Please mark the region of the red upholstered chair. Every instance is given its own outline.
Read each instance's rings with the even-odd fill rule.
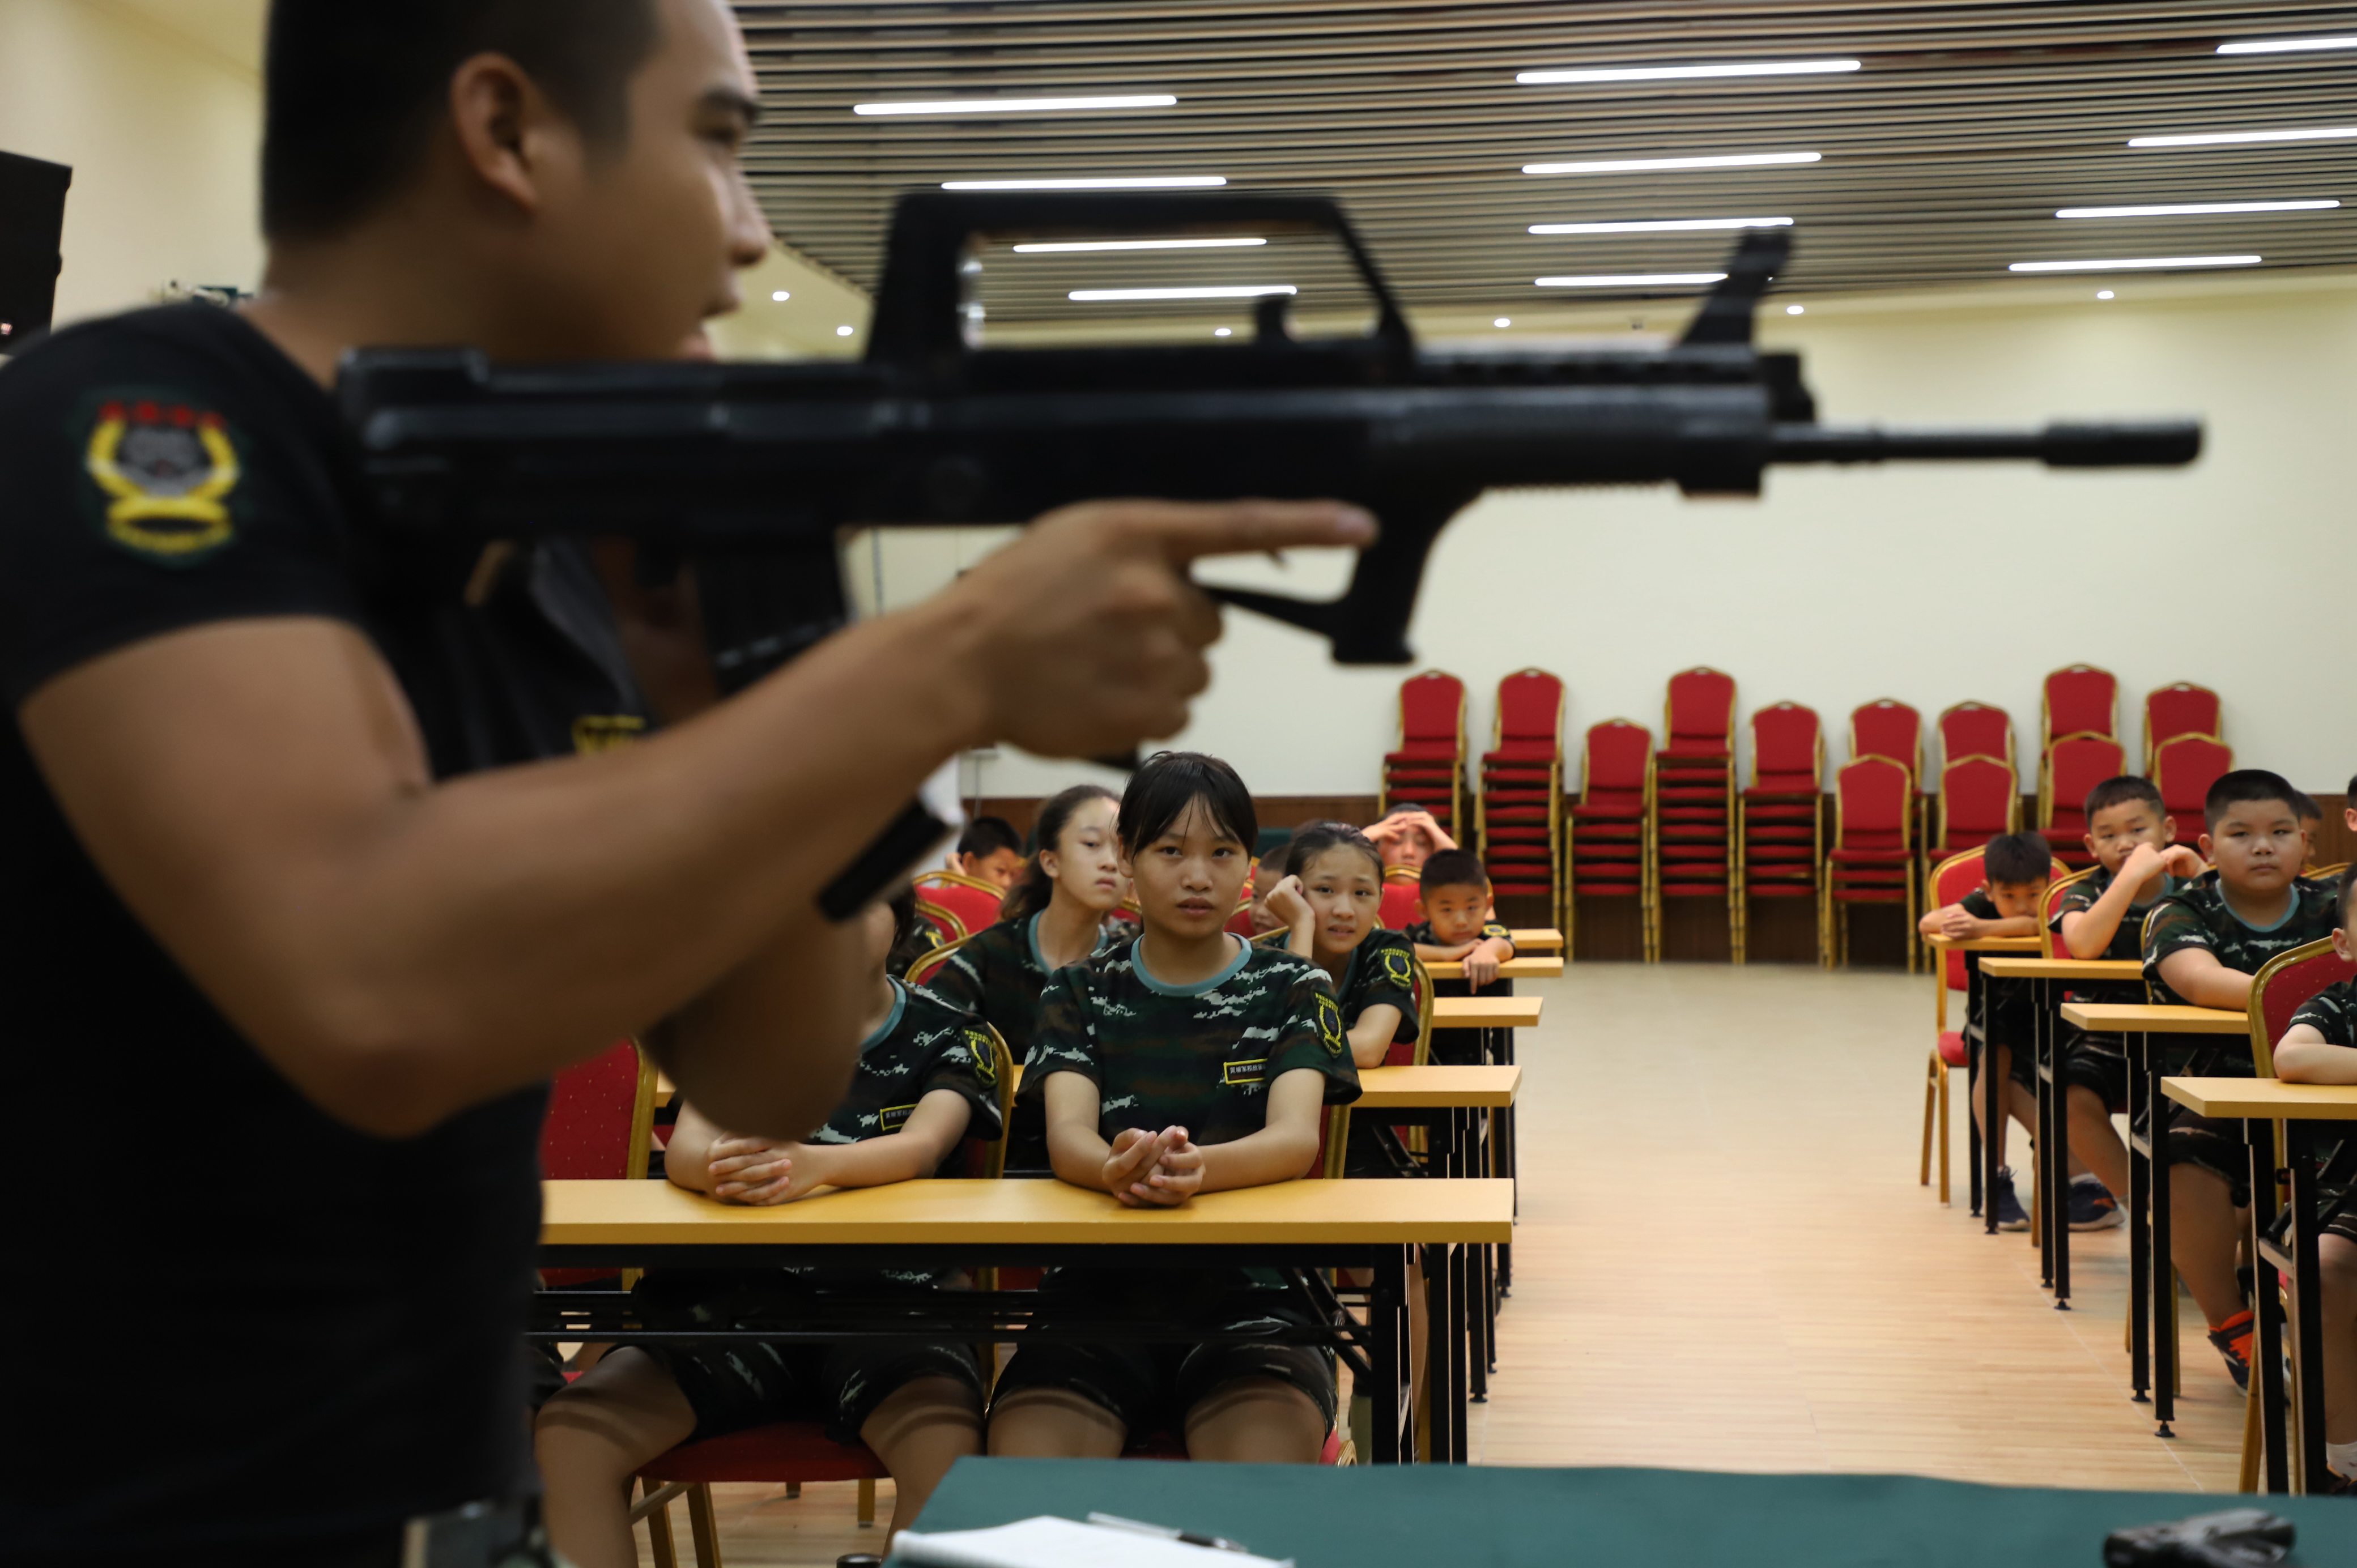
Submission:
[[[914,899],[914,911],[918,918],[932,929],[941,944],[949,944],[962,940],[974,933],[958,916],[946,907],[920,895]]]
[[[1745,902],[1735,960],[1743,961],[1748,945],[1748,901],[1751,898],[1818,898],[1823,850],[1821,801],[1824,745],[1820,719],[1813,708],[1784,701],[1754,712],[1750,718],[1752,765],[1750,782],[1739,796],[1738,881]]]
[[[1908,929],[1907,948],[1910,973],[1914,970],[1917,944],[1912,929],[1917,917],[1917,870],[1913,851],[1913,779],[1904,762],[1871,755],[1854,757],[1835,771],[1835,844],[1827,856],[1829,930],[1822,934],[1824,948],[1835,963],[1847,964],[1849,916],[1852,906],[1869,902],[1900,906]]]
[[[2125,771],[2125,754],[2117,741],[2103,734],[2067,735],[2047,747],[2039,800],[2039,824],[2056,857],[2076,870],[2094,863],[2083,842],[2087,828],[2083,801],[2094,786]]]
[[[1386,869],[1378,914],[1379,922],[1386,929],[1398,931],[1420,919],[1420,869],[1395,866]]]
[[[946,942],[920,955],[910,961],[903,976],[909,984],[921,986],[948,959],[951,955],[967,938]]]
[[[2144,753],[2147,775],[2155,770],[2158,748],[2168,741],[2180,736],[2222,736],[2221,700],[2214,691],[2191,682],[2179,682],[2147,693],[2144,707]]]
[[[1928,1066],[1924,1122],[1919,1185],[1929,1185],[1935,1125],[1939,1157],[1939,1201],[1944,1206],[1950,1201],[1949,1069],[1968,1067],[1969,1054],[1961,1030],[1950,1030],[1945,1024],[1950,993],[1964,991],[1968,983],[1964,953],[1934,951],[1932,958],[1935,980],[1935,1034]],[[1984,849],[1977,846],[1941,860],[1931,871],[1924,888],[1926,908],[1939,908],[1961,899],[1985,882]]]
[[[1652,881],[1656,904],[1670,897],[1704,897],[1720,899],[1728,910],[1730,950],[1739,950],[1741,897],[1734,876],[1737,863],[1734,756],[1735,682],[1730,675],[1700,666],[1671,677],[1664,706],[1665,739],[1655,761]]]
[[[1399,695],[1400,738],[1395,749],[1385,755],[1378,811],[1384,813],[1398,804],[1414,804],[1424,808],[1453,836],[1461,836],[1466,747],[1464,721],[1465,690],[1460,679],[1442,671],[1426,670],[1403,682]]]
[[[2044,680],[2041,701],[2041,750],[2061,737],[2089,734],[2110,737],[2116,736],[2117,680],[2109,672],[2082,662],[2050,672]]]
[[[1992,836],[2018,830],[2020,804],[2014,768],[1991,755],[1951,755],[1941,772],[1932,834],[1926,847],[1927,857],[1936,860],[1981,847]]]
[[[1250,939],[1256,934],[1253,923],[1252,908],[1259,869],[1255,866],[1247,875],[1239,896],[1237,907],[1224,928],[1228,932]]]
[[[1571,810],[1562,923],[1567,953],[1575,950],[1577,908],[1580,899],[1631,897],[1638,900],[1646,962],[1657,958],[1658,932],[1649,850],[1655,777],[1651,731],[1626,719],[1611,719],[1590,727],[1585,734],[1582,794]]]
[[[2162,742],[2155,750],[2151,763],[2151,779],[2163,799],[2165,810],[2177,824],[2177,843],[2194,844],[2203,829],[2204,800],[2211,787],[2233,767],[2233,751],[2213,735],[2179,735]]]
[[[2057,875],[2050,883],[2042,903],[2040,932],[2040,956],[2048,959],[2071,956],[2066,952],[2058,952],[2054,922],[2063,897],[2070,887],[2094,875],[2101,866],[2091,866]]]
[[[1850,715],[1848,751],[1852,758],[1874,755],[1897,761],[1908,768],[1912,778],[1922,775],[1922,720],[1919,712],[1907,703],[1889,697],[1860,705]]]
[[[953,916],[963,929],[944,940],[979,932],[997,921],[1005,890],[994,883],[944,869],[920,874],[911,880],[918,897]]]
[[[1564,686],[1560,679],[1544,671],[1527,668],[1500,681],[1491,748],[1482,757],[1476,806],[1476,832],[1494,895],[1546,897],[1550,911],[1558,906],[1561,862]]]
[[[1960,702],[1941,712],[1936,722],[1943,764],[1965,757],[1979,756],[1991,757],[2010,765],[2016,757],[2013,726],[2006,710],[1975,701]]]
[[[840,1444],[826,1435],[822,1421],[792,1421],[770,1423],[679,1445],[643,1466],[638,1474],[644,1494],[631,1510],[632,1520],[647,1520],[656,1568],[677,1568],[668,1515],[669,1501],[683,1493],[687,1498],[694,1546],[699,1568],[720,1568],[721,1558],[710,1487],[717,1483],[784,1484],[792,1497],[805,1482],[852,1481],[858,1483],[857,1515],[861,1527],[872,1526],[876,1517],[875,1482],[889,1475],[865,1444]],[[967,1139],[960,1149],[965,1175],[996,1180],[1003,1172],[1005,1141]],[[996,1069],[994,1080],[1002,1127],[1007,1124],[1015,1086],[1013,1065],[1004,1039],[992,1028]],[[911,973],[939,961],[938,949],[911,967]]]
[[[555,1074],[542,1132],[540,1155],[543,1176],[557,1180],[642,1179],[648,1173],[658,1071],[633,1041],[624,1039],[599,1055]],[[567,1288],[616,1276],[612,1269],[542,1270],[542,1283],[552,1288]]]

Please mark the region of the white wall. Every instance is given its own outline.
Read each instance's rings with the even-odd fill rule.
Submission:
[[[1771,339],[1803,350],[1824,419],[2006,423],[2061,416],[2201,414],[2208,422],[2207,455],[2190,471],[2070,473],[2000,465],[1775,472],[1761,501],[1684,501],[1673,491],[1531,491],[1489,496],[1442,536],[1414,628],[1420,661],[1460,673],[1476,692],[1472,730],[1486,738],[1496,678],[1534,663],[1566,678],[1573,731],[1615,714],[1658,725],[1666,676],[1707,662],[1738,676],[1741,713],[1787,697],[1815,706],[1827,720],[1831,762],[1846,755],[1844,716],[1861,701],[1896,695],[1932,714],[1970,697],[2009,709],[2025,757],[2035,750],[2040,680],[2049,669],[2085,660],[2121,677],[2123,738],[2136,756],[2143,692],[2186,678],[2222,693],[2226,736],[2244,763],[2280,769],[2303,787],[2338,790],[2357,763],[2357,705],[2335,684],[2351,642],[2343,611],[2357,553],[2347,461],[2357,449],[2357,280],[2332,278],[2170,297],[2073,298],[1893,309],[1891,301],[1813,304],[1805,320],[1772,317]],[[1306,636],[1233,615],[1214,683],[1181,741],[1225,754],[1262,793],[1373,792],[1400,671],[1338,670]],[[927,593],[990,541],[944,531],[887,540],[887,602]],[[982,769],[985,794],[1043,792],[1072,776],[1070,766],[1007,756]]]

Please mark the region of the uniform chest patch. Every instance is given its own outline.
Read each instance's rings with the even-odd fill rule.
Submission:
[[[1266,1058],[1243,1060],[1232,1060],[1224,1063],[1222,1081],[1225,1086],[1256,1085],[1265,1079],[1267,1064]]]
[[[232,541],[236,526],[232,504],[243,475],[236,441],[226,421],[217,412],[166,395],[124,394],[104,396],[91,416],[84,449],[84,469],[96,488],[102,529],[111,542],[143,557],[170,564],[190,564]]]
[[[615,714],[611,715],[582,715],[572,721],[571,733],[576,754],[587,754],[612,749],[628,745],[642,737],[646,728],[646,720],[636,715]]]

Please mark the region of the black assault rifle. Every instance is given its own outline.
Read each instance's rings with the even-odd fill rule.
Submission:
[[[366,350],[347,358],[338,395],[361,445],[376,506],[401,555],[443,547],[471,559],[486,541],[564,533],[630,535],[659,564],[692,560],[723,689],[737,688],[838,627],[846,614],[836,539],[849,525],[1019,522],[1065,503],[1105,496],[1334,498],[1364,505],[1383,526],[1340,598],[1322,603],[1224,586],[1214,596],[1324,635],[1341,663],[1401,663],[1426,554],[1448,521],[1491,487],[1676,482],[1688,494],[1756,494],[1770,463],[2029,458],[2064,467],[2187,464],[2200,452],[2199,424],[2060,424],[2028,431],[1901,430],[1819,424],[1795,355],[1755,350],[1751,315],[1790,250],[1783,233],[1747,235],[1682,339],[1669,349],[1448,354],[1422,351],[1363,245],[1331,199],[1279,195],[920,195],[898,204],[864,361],[790,364],[676,362],[494,368],[473,351]],[[1296,339],[1281,295],[1260,299],[1251,338],[1177,346],[985,349],[969,346],[974,244],[984,238],[1089,238],[1136,234],[1327,234],[1347,252],[1375,309],[1365,337]]]

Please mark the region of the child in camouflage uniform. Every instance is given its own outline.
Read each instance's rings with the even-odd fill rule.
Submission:
[[[2198,853],[2174,843],[2176,827],[2157,788],[2147,779],[2125,776],[2103,781],[2091,790],[2085,801],[2085,845],[2097,860],[2096,869],[2062,890],[2052,920],[2058,953],[2073,958],[2141,961],[2143,922],[2158,899],[2203,871]],[[2122,1039],[2116,1035],[2083,1034],[2065,1025],[2059,1077],[2065,1087],[2071,1152],[2090,1172],[2074,1179],[2069,1197],[2070,1225],[2076,1230],[2104,1229],[2126,1222],[2115,1195],[2126,1190],[2129,1156],[2111,1121],[2127,1110],[2128,1066]],[[2083,1004],[2141,1004],[2145,999],[2142,981],[2073,982],[2068,997]]]
[[[1469,850],[1458,849],[1437,853],[1426,861],[1420,873],[1419,918],[1403,931],[1424,961],[1458,961],[1463,965],[1463,979],[1436,981],[1435,991],[1438,996],[1512,995],[1512,981],[1497,977],[1497,967],[1515,956],[1510,930],[1491,913],[1491,886],[1480,858]]]
[[[1255,946],[1224,930],[1250,865],[1257,824],[1249,791],[1226,764],[1199,754],[1160,753],[1135,774],[1121,803],[1118,828],[1124,868],[1135,878],[1143,922],[1139,936],[1056,972],[1045,995],[1021,1095],[1044,1106],[1049,1154],[1058,1177],[1133,1207],[1175,1207],[1200,1192],[1281,1183],[1310,1174],[1318,1158],[1324,1106],[1355,1100],[1359,1086],[1334,994],[1318,968],[1275,946]],[[997,1383],[988,1436],[992,1455],[1112,1457],[1133,1437],[1177,1429],[1195,1460],[1315,1462],[1334,1420],[1336,1394],[1332,1368],[1321,1346],[1275,1337],[1161,1345],[1071,1343],[1049,1338],[1019,1348]],[[1093,1319],[1118,1316],[1198,1322],[1207,1333],[1318,1327],[1273,1273],[1233,1269],[1149,1270],[1118,1266],[1053,1270],[1043,1283],[1043,1326],[1052,1330],[1060,1306]]]
[[[1414,990],[1413,946],[1404,934],[1383,929],[1376,919],[1383,891],[1383,863],[1377,848],[1357,828],[1341,822],[1317,822],[1299,830],[1289,843],[1282,878],[1268,898],[1269,912],[1287,933],[1285,950],[1324,969],[1338,996],[1354,1064],[1361,1069],[1382,1065],[1394,1043],[1414,1044],[1420,1028]]]
[[[2330,890],[2298,876],[2308,848],[2289,783],[2272,772],[2246,768],[2227,773],[2213,785],[2205,800],[2201,849],[2216,868],[2158,900],[2144,937],[2145,978],[2153,1002],[2244,1011],[2256,971],[2276,955],[2330,934],[2337,903]],[[2211,1337],[2238,1386],[2247,1388],[2253,1316],[2236,1272],[2237,1245],[2245,1227],[2237,1212],[2250,1204],[2247,1153],[2239,1123],[2201,1118],[2170,1101],[2166,1126],[2173,1262],[2208,1321]],[[2250,1076],[2254,1069],[2247,1043],[2235,1038],[2201,1045],[2183,1071],[2199,1076]]]
[[[2339,1189],[2321,1195],[2327,1205],[2341,1204],[2320,1240],[2327,1457],[2333,1473],[2329,1486],[2310,1487],[2342,1494],[2357,1491],[2357,1201],[2345,1201]],[[2283,1037],[2273,1047],[2273,1064],[2279,1078],[2291,1082],[2357,1084],[2357,983],[2343,981],[2317,994],[2297,1010]],[[2357,961],[2357,942],[2351,928],[2352,891],[2357,891],[2357,878],[2343,878],[2337,891],[2333,947],[2343,960]]]
[[[972,1347],[956,1342],[857,1340],[813,1345],[760,1341],[618,1347],[543,1407],[533,1430],[553,1542],[581,1568],[619,1568],[638,1563],[627,1514],[628,1482],[641,1466],[681,1443],[780,1420],[819,1417],[838,1442],[865,1441],[896,1480],[893,1530],[910,1521],[956,1457],[980,1452],[985,1380]],[[805,1143],[732,1136],[684,1105],[665,1155],[669,1179],[727,1203],[771,1205],[799,1200],[816,1188],[879,1186],[935,1174],[964,1138],[999,1135],[996,1044],[969,1017],[886,974],[897,926],[913,923],[913,900],[907,898],[867,911],[876,1005],[845,1102]],[[927,1291],[956,1283],[948,1274],[875,1271],[778,1269],[647,1275],[633,1294],[649,1325],[667,1328],[791,1324],[834,1290]]]

